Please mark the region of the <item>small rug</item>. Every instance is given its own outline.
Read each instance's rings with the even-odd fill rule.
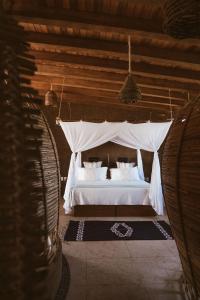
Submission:
[[[64,237],[64,241],[98,241],[121,240],[169,240],[173,239],[172,233],[169,225],[164,221],[70,221],[69,225]]]

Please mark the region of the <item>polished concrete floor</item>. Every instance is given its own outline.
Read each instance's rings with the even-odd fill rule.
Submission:
[[[63,253],[67,258],[70,266],[71,274],[71,281],[69,291],[66,300],[179,300],[184,299],[182,291],[182,270],[175,242],[171,240],[165,241],[124,241],[76,242],[63,242]],[[61,211],[60,222],[61,232],[64,232],[70,219],[74,219],[78,220],[83,218],[76,218],[65,216]],[[136,218],[132,217],[124,218],[116,218],[116,220],[151,220],[159,218]],[[86,219],[98,219],[115,220],[115,218],[85,218]],[[167,220],[166,216],[159,219]]]

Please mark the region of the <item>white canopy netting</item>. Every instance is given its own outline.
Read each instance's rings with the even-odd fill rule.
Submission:
[[[64,206],[66,213],[69,212],[69,208],[70,194],[72,189],[76,184],[76,171],[78,167],[81,167],[81,152],[97,147],[105,143],[110,141],[126,147],[132,148],[137,150],[137,162],[140,178],[144,180],[143,164],[140,149],[146,150],[154,153],[149,194],[150,203],[159,216],[163,214],[163,198],[161,182],[160,165],[158,151],[166,136],[171,125],[171,122],[159,123],[148,123],[132,124],[127,122],[117,123],[104,122],[102,123],[94,123],[81,121],[79,122],[60,122],[61,127],[67,140],[72,152],[69,168],[67,181],[64,196],[65,203]]]

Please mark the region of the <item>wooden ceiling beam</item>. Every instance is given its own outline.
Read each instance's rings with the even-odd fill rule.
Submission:
[[[48,52],[42,51],[30,51],[30,54],[34,56],[36,60],[36,63],[52,62],[56,65],[66,65],[70,66],[74,65],[78,67],[84,66],[88,68],[94,68],[97,70],[104,71],[109,70],[117,72],[122,72],[126,73],[127,67],[127,62],[115,59],[109,59],[97,58],[85,56],[68,54]],[[181,81],[182,79],[187,81],[191,80],[195,82],[196,84],[200,85],[199,75],[199,71],[193,71],[182,68],[175,67],[171,66],[165,66],[153,65],[149,63],[142,61],[137,61],[133,63],[133,69],[135,74],[140,73],[144,73],[152,75],[155,74],[163,77],[165,76],[173,78],[175,81],[178,77]]]
[[[53,26],[57,32],[66,32],[67,29],[74,29],[78,31],[83,30],[87,31],[89,36],[93,36],[94,32],[99,33],[112,33],[113,39],[118,40],[119,34],[121,39],[123,38],[124,42],[127,41],[127,37],[128,35],[132,36],[132,39],[140,41],[144,39],[151,43],[159,41],[169,45],[172,43],[176,44],[177,42],[173,38],[168,35],[163,33],[162,24],[162,20],[154,18],[152,23],[152,18],[147,19],[138,18],[136,17],[132,18],[119,15],[117,16],[105,14],[80,11],[69,11],[56,9],[56,20],[55,17],[55,9],[35,9],[35,12],[33,7],[27,10],[23,10],[13,11],[14,16],[21,26],[29,26],[29,24],[34,24],[34,26],[46,26],[50,28]],[[187,47],[191,47],[194,49],[198,44],[200,47],[200,42],[196,39],[187,40]],[[178,42],[179,46],[185,46],[184,40]]]
[[[37,69],[36,74],[54,77],[60,77],[63,83],[63,78],[68,78],[68,77],[80,79],[87,79],[93,81],[93,80],[101,82],[110,82],[122,84],[125,80],[126,74],[117,73],[112,71],[108,72],[104,71],[99,71],[86,68],[78,68],[75,66],[57,66],[51,63],[47,65],[45,62],[41,63],[36,63]],[[186,82],[179,81],[169,78],[164,78],[158,77],[156,78],[147,76],[144,74],[136,74],[135,77],[137,84],[147,87],[152,87],[158,89],[162,89],[166,91],[170,89],[176,91],[180,91],[186,93],[189,91],[190,95],[197,96],[200,92],[200,86],[197,84],[190,81],[184,81]]]
[[[53,24],[58,27],[63,28],[72,28],[89,30],[93,29],[94,30],[113,33],[113,32],[122,34],[124,35],[143,32],[146,36],[152,33],[162,34],[162,19],[156,20],[155,18],[153,23],[151,19],[145,19],[134,16],[134,20],[130,17],[119,15],[111,15],[107,14],[97,13],[82,11],[62,10],[56,9],[56,20],[55,17],[55,10],[53,9],[44,8],[34,9],[33,5],[30,9],[14,11],[12,12],[20,23],[22,25],[25,23],[30,23],[34,24],[50,26]]]
[[[39,83],[44,83],[46,86],[52,84],[55,86],[66,87],[71,87],[87,89],[95,90],[95,92],[100,91],[104,93],[106,97],[113,97],[116,93],[116,97],[117,97],[122,86],[123,82],[119,83],[111,82],[104,82],[79,78],[75,78],[70,76],[66,76],[65,79],[51,75],[52,76],[44,75],[36,75],[30,78],[32,82]],[[165,100],[169,104],[169,91],[167,90],[158,89],[150,87],[147,87],[139,85],[141,89],[142,95],[150,96],[156,98],[162,98],[163,102]],[[177,91],[173,91],[173,89],[170,93],[171,99],[176,101],[177,104],[182,104],[186,102],[188,97],[188,93]]]
[[[81,54],[86,54],[90,56],[100,57],[107,56],[118,57],[123,60],[127,60],[127,54],[128,48],[127,43],[112,41],[96,40],[98,39],[72,37],[64,35],[55,34],[51,34],[28,32],[27,37],[27,41],[31,43],[31,49],[39,48],[38,47],[56,51],[59,46],[59,51],[68,53],[72,53],[77,52]],[[139,43],[133,41],[133,59],[139,59],[143,57],[152,61],[155,58],[157,62],[159,58],[169,64],[170,63],[176,62],[176,65],[181,64],[191,69],[196,67],[197,64],[200,64],[199,56],[200,52],[189,52],[177,50],[174,48],[163,48],[149,44],[143,44]]]
[[[109,97],[106,96],[104,92],[97,91],[89,89],[85,89],[73,87],[68,87],[63,89],[63,93],[73,95],[73,99],[79,100],[79,96],[82,99],[88,98],[88,97],[93,99],[93,101],[95,101],[105,103],[111,103],[118,104],[121,102],[118,98],[118,93],[113,93],[113,98],[110,93]],[[134,107],[142,107],[147,109],[160,110],[164,110],[169,111],[169,102],[165,101],[167,100],[162,98],[157,97],[157,98],[151,96],[143,95],[143,99],[137,102],[130,106]],[[39,91],[43,91],[44,95],[49,89],[49,86],[44,84],[45,83],[40,83],[32,81],[32,87],[33,87]],[[180,107],[180,102],[178,102],[178,105],[176,100],[172,100],[172,105],[171,107],[176,110]],[[61,88],[59,85],[59,87],[55,85],[54,87],[54,91],[60,96],[61,92]],[[164,100],[164,102],[161,101]]]
[[[70,93],[69,92],[65,92],[64,94],[63,92],[63,102],[82,104],[102,105],[106,105],[110,108],[114,108],[112,109],[118,108],[125,109],[129,111],[138,112],[143,111],[147,113],[153,112],[169,114],[170,112],[168,107],[164,108],[162,105],[158,106],[160,105],[155,106],[155,104],[139,103],[135,103],[130,105],[124,104],[119,103],[121,102],[113,101],[111,103],[110,99],[105,98],[95,97],[96,98],[87,95]],[[42,90],[38,90],[41,97],[44,97],[44,95],[46,91]],[[173,109],[174,114],[178,109]]]

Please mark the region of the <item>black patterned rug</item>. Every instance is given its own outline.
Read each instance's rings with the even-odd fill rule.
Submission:
[[[173,238],[170,226],[164,221],[70,221],[69,225],[64,237],[64,241],[98,241],[121,240],[169,240],[173,239]]]

